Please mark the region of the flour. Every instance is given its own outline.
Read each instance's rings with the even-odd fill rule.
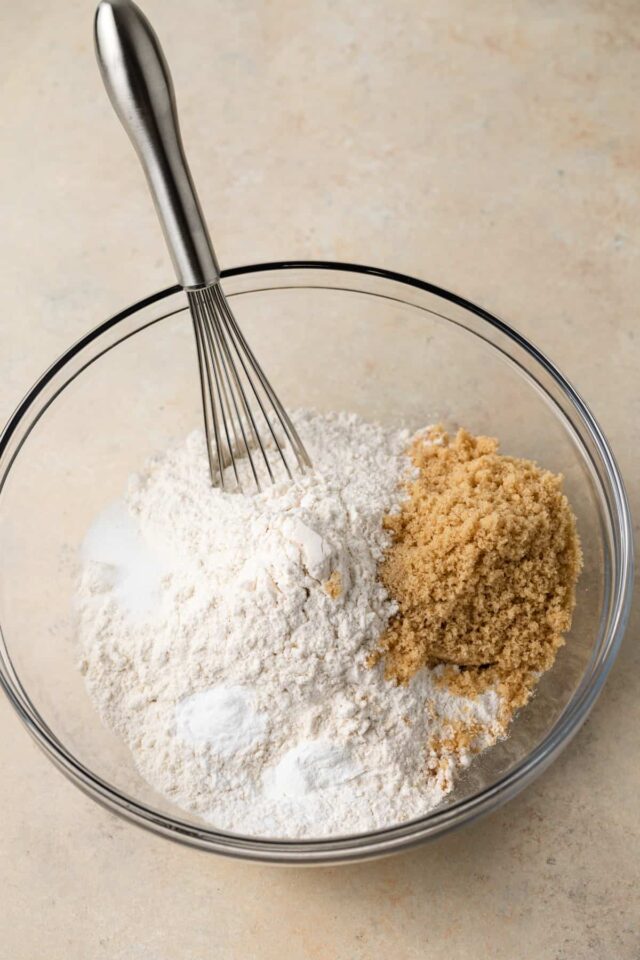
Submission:
[[[142,775],[162,794],[219,828],[258,836],[317,837],[381,828],[422,815],[440,803],[452,785],[456,769],[470,760],[471,752],[441,747],[457,723],[474,725],[473,750],[488,746],[501,733],[497,719],[499,699],[492,689],[472,701],[438,688],[435,671],[422,670],[405,688],[385,682],[380,665],[370,670],[366,663],[394,610],[377,578],[377,566],[389,541],[381,520],[399,506],[409,434],[401,430],[387,430],[345,413],[320,415],[298,410],[292,417],[313,459],[314,472],[250,496],[223,493],[210,487],[204,437],[197,432],[130,480],[123,502],[97,521],[86,539],[78,598],[81,669],[104,722],[124,738]]]

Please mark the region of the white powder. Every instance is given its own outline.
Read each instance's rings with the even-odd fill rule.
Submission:
[[[219,756],[231,756],[254,745],[265,731],[266,725],[266,716],[256,713],[252,706],[250,693],[242,687],[229,687],[219,686],[202,691],[184,699],[176,705],[176,734],[183,740],[194,743],[200,742],[210,744],[212,751]]]
[[[260,836],[324,836],[385,827],[423,814],[438,804],[451,787],[456,766],[467,763],[470,755],[437,754],[427,745],[433,736],[447,737],[456,721],[476,721],[482,728],[474,746],[482,749],[499,735],[497,695],[491,690],[473,702],[438,689],[434,673],[423,669],[406,688],[386,683],[380,665],[370,670],[365,663],[394,610],[376,576],[377,565],[389,540],[381,519],[400,502],[399,481],[409,466],[404,454],[410,438],[406,431],[385,430],[346,413],[318,415],[300,410],[292,416],[314,462],[315,472],[251,496],[223,493],[210,487],[204,439],[199,432],[131,479],[123,504],[98,520],[87,537],[78,600],[83,673],[105,723],[123,735],[142,774],[157,790],[219,828]],[[333,599],[324,584],[337,573],[342,593]]]
[[[84,562],[99,561],[94,569],[94,574],[106,577],[105,588],[112,590],[119,603],[134,615],[143,615],[153,609],[159,598],[159,582],[166,565],[157,553],[152,551],[144,542],[123,503],[117,501],[104,511],[93,524],[86,537],[81,550]]]
[[[315,792],[345,783],[364,773],[362,769],[350,762],[347,752],[343,747],[320,740],[301,741],[284,755],[275,768],[266,772],[264,780],[264,788],[275,798],[291,797],[304,798]]]

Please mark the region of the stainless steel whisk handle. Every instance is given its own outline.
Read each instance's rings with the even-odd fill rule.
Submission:
[[[193,289],[210,285],[219,281],[220,271],[185,156],[180,134],[173,86],[169,69],[157,36],[146,17],[131,0],[102,0],[97,8],[95,20],[95,37],[96,53],[102,77],[111,102],[134,146],[143,165],[179,282],[184,288]]]

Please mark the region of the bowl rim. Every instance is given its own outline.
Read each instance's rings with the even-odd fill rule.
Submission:
[[[475,819],[516,795],[555,758],[581,726],[601,691],[619,649],[628,621],[632,601],[634,564],[632,522],[623,480],[609,445],[597,421],[578,392],[548,358],[524,336],[485,309],[452,292],[424,280],[382,268],[346,262],[318,260],[286,260],[244,265],[221,271],[222,278],[281,271],[305,270],[359,274],[394,282],[432,294],[469,311],[515,343],[550,376],[570,404],[597,449],[615,505],[615,538],[620,560],[617,580],[613,582],[610,623],[604,655],[580,695],[572,698],[555,724],[531,752],[491,786],[441,809],[399,825],[365,833],[318,839],[285,840],[247,837],[186,822],[157,811],[120,792],[80,763],[62,744],[40,716],[13,670],[7,675],[6,664],[11,662],[0,627],[2,658],[0,662],[0,685],[32,736],[52,761],[82,790],[110,810],[143,827],[182,843],[229,856],[262,862],[296,864],[321,864],[350,862],[388,854],[434,838]],[[0,435],[0,493],[26,436],[4,465],[3,460],[12,439],[42,391],[88,345],[133,314],[182,290],[177,284],[139,300],[89,331],[73,344],[42,374],[18,405]]]

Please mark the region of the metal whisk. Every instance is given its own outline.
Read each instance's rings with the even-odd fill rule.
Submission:
[[[195,335],[210,472],[213,484],[242,490],[247,480],[261,490],[263,480],[274,482],[282,468],[290,478],[296,465],[302,471],[312,463],[290,419],[249,346],[233,314],[220,283],[220,271],[181,142],[172,80],[159,41],[148,20],[131,0],[102,0],[97,9],[95,23],[96,53],[102,77],[113,106],[131,140],[143,165],[179,283],[187,294]]]

